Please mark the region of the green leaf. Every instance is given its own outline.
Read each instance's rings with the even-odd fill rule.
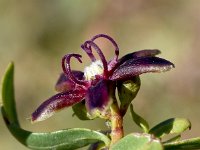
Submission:
[[[120,101],[121,102],[120,109],[122,116],[124,116],[129,106],[132,101],[136,96],[140,88],[141,83],[140,80],[139,76],[135,76],[134,78],[133,76],[133,79],[125,81],[118,81],[117,84],[118,93]]]
[[[86,150],[104,150],[106,148],[102,142],[96,142],[98,143],[91,144],[89,148]]]
[[[164,146],[165,150],[189,150],[200,149],[200,137],[196,137],[198,138],[187,139],[179,141],[169,143],[165,143]]]
[[[7,122],[7,118],[6,118],[4,109],[3,107],[1,108],[4,119],[9,130],[16,139],[21,143],[31,149],[39,150],[62,149],[68,150],[75,149],[100,141],[104,143],[108,147],[110,143],[110,139],[105,135],[99,132],[90,130],[89,129],[77,128],[62,130],[53,132],[45,133],[35,133],[28,131],[25,130],[19,127],[18,125],[14,124],[9,124],[9,122]]]
[[[90,118],[89,114],[87,112],[85,105],[85,101],[84,100],[72,106],[72,108],[74,112],[75,115],[81,120],[90,120],[94,118]]]
[[[134,134],[130,134],[126,136],[119,141],[111,147],[111,150],[163,150],[163,148],[162,144],[161,144],[159,139],[154,138],[152,135],[146,134],[132,133]]]
[[[151,134],[152,134],[157,137],[162,137],[167,134],[179,134],[185,131],[186,130],[191,128],[191,124],[189,120],[184,118],[172,118],[170,119],[169,119],[160,123],[154,127],[148,132]]]
[[[88,149],[89,150],[109,150],[107,149],[108,147],[107,148],[103,142],[97,142],[92,144],[91,144]],[[98,131],[104,134],[105,135],[109,136],[111,132],[110,130],[107,130],[103,131]]]
[[[14,89],[14,64],[12,63],[10,63],[7,68],[2,80],[2,100],[3,106],[5,110],[6,117],[7,117],[10,123],[14,123],[19,125],[19,124],[17,116],[15,100]]]
[[[140,116],[134,112],[133,106],[131,103],[130,108],[131,114],[134,121],[141,129],[142,127],[142,130],[146,133],[150,132],[149,131],[149,126],[146,120],[144,119]]]
[[[163,143],[168,143],[178,141],[181,139],[181,135],[176,135],[178,136],[175,136],[171,138],[166,141],[162,142]]]

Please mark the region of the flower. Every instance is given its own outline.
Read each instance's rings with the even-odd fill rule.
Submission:
[[[81,55],[77,54],[69,54],[65,55],[62,59],[62,64],[63,72],[60,77],[56,85],[56,90],[60,92],[47,100],[40,105],[32,115],[32,122],[42,121],[50,117],[57,111],[62,109],[73,105],[85,100],[85,105],[87,110],[91,116],[97,116],[104,115],[108,111],[112,101],[110,98],[110,89],[115,88],[116,86],[116,82],[129,80],[143,73],[154,72],[162,72],[167,71],[174,67],[174,64],[164,59],[155,56],[161,52],[155,49],[153,50],[142,50],[131,53],[126,55],[119,59],[119,49],[117,44],[110,36],[103,34],[99,34],[90,39],[80,46],[87,54],[92,61],[91,65],[86,67],[83,72],[79,71],[72,71],[70,65],[70,61],[72,57],[76,58],[82,64]],[[111,61],[107,61],[102,51],[99,47],[94,41],[99,38],[104,38],[110,41],[113,45],[115,49],[115,56]],[[97,60],[93,53],[94,49],[98,54],[101,60]]]

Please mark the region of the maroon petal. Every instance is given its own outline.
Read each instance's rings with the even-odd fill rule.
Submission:
[[[75,88],[75,83],[70,80],[64,73],[61,73],[59,78],[57,82],[55,87],[56,91],[60,92],[64,92],[72,90]],[[84,74],[83,72],[79,71],[72,71],[72,73],[75,77],[76,78],[79,80],[83,80]]]
[[[104,114],[107,110],[107,109],[110,105],[109,94],[109,81],[104,80],[100,80],[95,86],[91,86],[88,90],[86,94],[86,107],[88,111],[92,116],[96,116]]]
[[[33,112],[31,119],[32,122],[36,122],[44,120],[50,117],[57,111],[62,109],[73,105],[79,102],[84,99],[85,95],[85,90],[81,89],[77,89],[77,90],[60,93],[53,96],[44,102],[39,106],[35,112]]]
[[[134,76],[141,75],[139,74],[150,72],[162,72],[167,71],[174,67],[174,64],[164,59],[156,57],[140,57],[142,58],[135,59],[131,59],[126,61],[122,64],[115,70],[110,78],[112,80],[125,80],[130,79]]]
[[[144,49],[146,50],[142,50],[136,51],[132,53],[130,53],[124,56],[118,61],[120,61],[120,65],[121,64],[126,61],[130,59],[134,59],[142,57],[152,57],[157,55],[161,53],[160,50],[154,49]]]

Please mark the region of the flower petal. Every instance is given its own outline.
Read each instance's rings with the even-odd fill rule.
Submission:
[[[106,80],[100,80],[95,86],[91,86],[88,90],[86,94],[86,107],[89,113],[93,116],[101,116],[105,115],[105,114],[107,110],[110,105],[109,92],[109,86],[112,84],[109,84],[110,82]]]
[[[61,73],[59,78],[57,82],[55,87],[56,91],[60,92],[64,92],[72,90],[75,88],[75,83],[70,80],[64,73]],[[73,75],[79,80],[83,80],[84,74],[83,72],[79,71],[72,71]]]
[[[84,99],[85,95],[85,90],[81,89],[77,89],[77,90],[65,92],[60,93],[53,96],[44,102],[39,106],[35,112],[33,112],[31,119],[32,122],[36,122],[44,120],[50,117],[57,111],[62,109],[73,105],[79,102]]]
[[[145,50],[141,50],[130,53],[126,55],[121,58],[116,62],[116,60],[115,59],[111,60],[108,64],[108,70],[110,71],[111,75],[113,71],[122,64],[126,61],[132,59],[137,59],[143,57],[153,57],[161,53],[160,50],[154,49],[143,49]]]
[[[122,64],[115,70],[110,78],[112,80],[125,80],[130,79],[134,76],[141,75],[139,74],[150,72],[162,72],[167,71],[174,67],[174,64],[164,59],[156,57],[140,57],[142,58],[135,59],[131,59],[126,61]]]
[[[146,49],[142,50],[136,51],[132,53],[130,53],[124,56],[119,60],[120,62],[120,64],[130,59],[134,59],[142,57],[152,57],[157,55],[161,53],[161,51],[157,49]]]

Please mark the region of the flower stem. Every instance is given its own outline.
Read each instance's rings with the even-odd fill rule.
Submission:
[[[123,125],[123,119],[120,113],[119,106],[118,106],[116,98],[114,96],[113,101],[113,102],[110,108],[111,112],[111,118],[110,116],[111,126],[111,135],[110,133],[111,139],[111,145],[115,143],[119,140],[124,136]]]

